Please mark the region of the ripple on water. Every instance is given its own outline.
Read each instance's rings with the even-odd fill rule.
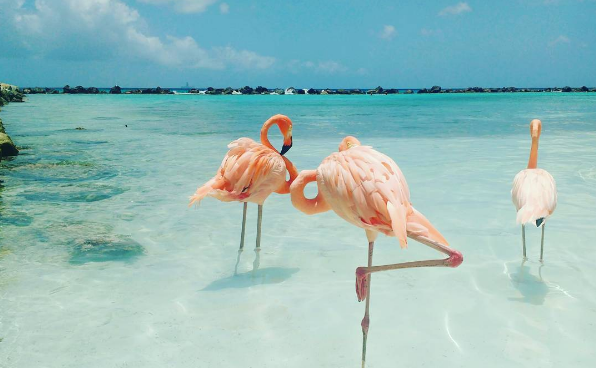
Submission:
[[[64,185],[53,187],[46,187],[26,190],[19,195],[27,200],[39,202],[94,202],[108,199],[117,195],[124,193],[127,189],[104,184],[83,184],[79,185]]]
[[[90,162],[66,160],[62,160],[54,163],[44,163],[38,162],[15,166],[11,170],[11,175],[23,180],[55,182],[65,182],[91,180],[108,179],[117,176],[118,172],[112,168],[105,165],[98,165]]]
[[[0,207],[0,225],[7,225],[21,227],[25,227],[30,225],[33,221],[32,217],[23,212],[17,211],[3,211]]]

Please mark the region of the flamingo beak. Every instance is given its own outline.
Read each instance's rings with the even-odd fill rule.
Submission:
[[[280,153],[282,156],[287,152],[289,151],[292,146],[292,138],[290,135],[289,144],[286,144],[285,140],[284,142],[284,146],[283,144],[282,149]]]

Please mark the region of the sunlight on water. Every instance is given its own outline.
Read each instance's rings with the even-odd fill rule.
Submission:
[[[364,304],[356,302],[354,268],[366,265],[367,241],[363,231],[351,226],[330,212],[310,217],[293,209],[288,196],[272,195],[265,204],[260,269],[253,269],[257,208],[249,204],[245,250],[237,267],[242,205],[205,199],[198,208],[187,208],[189,196],[215,173],[230,141],[244,135],[258,140],[261,124],[273,114],[284,113],[294,120],[294,146],[287,156],[301,169],[315,168],[349,133],[395,159],[407,178],[414,206],[427,216],[465,258],[459,269],[415,269],[375,274],[372,283],[368,367],[593,367],[593,343],[596,339],[596,272],[593,245],[596,228],[592,219],[596,205],[596,94],[501,94],[497,95],[378,96],[187,96],[32,95],[26,104],[10,104],[1,113],[6,128],[22,150],[18,157],[1,162],[0,217],[0,366],[13,367],[305,367],[350,367],[359,365]],[[538,262],[541,230],[527,226],[528,261],[521,260],[521,229],[517,226],[509,192],[514,175],[526,166],[530,143],[528,123],[537,116],[544,122],[538,164],[553,174],[559,189],[559,206],[546,226],[545,263]],[[394,238],[380,237],[375,250],[375,265],[435,258],[437,253],[413,241],[402,251]],[[273,132],[273,145],[281,144],[281,135]]]

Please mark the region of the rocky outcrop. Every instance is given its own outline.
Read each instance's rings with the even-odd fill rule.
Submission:
[[[57,94],[61,93],[57,90],[52,88],[32,87],[26,87],[28,88],[23,88],[23,92],[25,95],[32,94]]]
[[[336,95],[371,94],[399,94],[399,89],[385,89],[380,86],[370,90],[350,89],[315,89],[313,88],[305,89],[290,87],[286,89],[269,89],[262,86],[258,86],[254,89],[248,85],[240,88],[235,89],[231,87],[223,88],[216,88],[210,87],[205,90],[201,90],[194,88],[187,91],[192,94],[222,95],[255,94],[315,94]],[[567,86],[562,88],[555,87],[551,88],[539,88],[493,87],[489,88],[481,87],[474,87],[451,89],[444,89],[440,86],[436,85],[429,88],[424,88],[417,90],[408,90],[401,92],[405,94],[432,94],[455,93],[504,93],[553,92],[596,92],[596,88],[584,86],[580,87],[571,87]],[[67,84],[63,89],[63,93],[72,94],[98,94],[102,93],[119,94],[175,94],[171,90],[158,87],[154,89],[153,88],[130,90],[123,92],[120,86],[116,86],[112,87],[109,92],[93,87],[86,88],[81,86],[71,87]],[[24,94],[40,94],[61,93],[56,89],[35,87],[23,89]],[[11,98],[15,101],[22,100],[22,92]],[[7,102],[5,100],[0,100],[0,105]]]
[[[241,88],[240,87],[239,92],[241,92],[243,94],[252,94],[254,90],[249,86],[245,86]]]
[[[18,155],[19,152],[16,146],[9,136],[5,133],[4,132],[0,132],[0,159],[3,157],[14,156]]]
[[[158,86],[157,88],[153,89],[154,88],[139,89],[126,91],[125,94],[173,94],[173,92],[169,89],[162,89],[162,88]]]
[[[11,85],[0,83],[0,106],[4,106],[10,102],[23,102],[24,95],[18,87]],[[18,150],[11,138],[7,135],[1,119],[0,120],[0,161],[2,157],[13,156],[17,155],[19,151]]]
[[[1,119],[0,120],[0,158],[10,156],[16,156],[19,152],[13,141],[11,139],[6,133]]]
[[[86,88],[80,85],[73,88],[72,89],[69,85],[65,85],[63,88],[63,93],[66,94],[94,94],[107,93],[103,91],[101,91],[96,87],[92,87]]]
[[[270,91],[265,87],[261,86],[257,86],[254,92],[258,94],[266,94]]]

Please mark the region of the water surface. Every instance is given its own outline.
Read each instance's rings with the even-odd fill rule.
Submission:
[[[261,123],[275,113],[287,114],[294,122],[294,146],[287,155],[301,169],[315,168],[349,134],[394,158],[408,179],[413,203],[466,258],[459,269],[415,269],[374,274],[372,285],[368,367],[480,367],[593,367],[596,337],[596,273],[594,252],[596,188],[596,94],[520,94],[345,96],[190,96],[31,95],[25,104],[9,104],[1,113],[7,131],[22,149],[20,156],[0,163],[3,184],[0,191],[0,366],[13,367],[339,367],[359,366],[363,304],[356,301],[354,268],[366,265],[367,243],[365,234],[330,212],[310,217],[293,209],[288,196],[272,195],[265,204],[260,270],[253,271],[256,206],[249,206],[246,249],[234,276],[243,206],[206,198],[198,208],[187,208],[188,196],[215,173],[230,141],[244,135],[258,140]],[[511,179],[528,163],[530,119],[538,117],[544,122],[538,164],[552,173],[558,184],[559,205],[546,226],[545,263],[539,264],[540,230],[527,229],[529,261],[521,263],[521,232],[510,197]],[[394,238],[380,237],[375,248],[375,265],[434,258],[441,255],[414,241],[403,251]],[[271,142],[281,145],[281,135],[274,131]]]

